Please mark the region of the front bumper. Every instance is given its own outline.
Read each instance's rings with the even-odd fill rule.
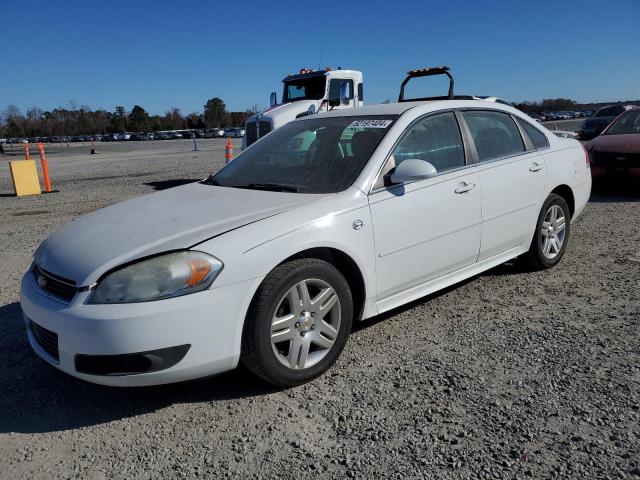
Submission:
[[[212,375],[235,368],[239,359],[243,323],[252,296],[260,282],[259,278],[172,299],[132,304],[94,305],[85,303],[89,292],[78,293],[70,303],[58,301],[40,290],[28,271],[22,279],[20,300],[31,346],[40,357],[64,372],[90,382],[116,386],[140,386],[170,383]],[[167,368],[146,373],[97,375],[81,373],[75,368],[78,356],[126,355],[175,347],[189,345],[188,349],[181,359]],[[38,343],[30,322],[57,335],[57,359],[51,345]]]

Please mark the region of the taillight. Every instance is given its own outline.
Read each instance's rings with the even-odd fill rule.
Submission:
[[[586,168],[590,168],[590,158],[588,150],[583,146],[583,150],[585,155],[585,158]]]

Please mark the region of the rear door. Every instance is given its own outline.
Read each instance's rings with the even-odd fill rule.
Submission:
[[[474,263],[478,255],[480,243],[481,203],[479,175],[473,166],[467,166],[465,149],[456,116],[452,111],[424,117],[408,127],[390,156],[369,198],[375,240],[378,308],[383,311],[422,295],[421,286],[432,280]],[[437,168],[438,176],[429,179],[398,185],[385,185],[383,178],[400,163],[408,159],[426,160]]]
[[[545,160],[541,150],[534,147],[528,136],[522,134],[521,129],[512,116],[504,112],[480,110],[468,110],[462,114],[475,146],[479,168],[480,182],[482,186],[482,231],[479,261],[495,256],[520,247],[531,239],[531,235],[535,227],[546,180]]]

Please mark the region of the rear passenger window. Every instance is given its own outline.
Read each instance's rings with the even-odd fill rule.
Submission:
[[[509,115],[500,112],[486,111],[465,111],[463,115],[469,128],[472,137],[474,141],[480,162],[516,154],[524,152],[525,150],[522,138],[518,128]]]
[[[453,112],[449,112],[427,117],[411,127],[394,150],[393,155],[396,165],[407,159],[417,159],[427,161],[435,167],[438,173],[461,167],[465,165],[464,149],[458,124]]]
[[[516,118],[519,124],[531,141],[535,149],[541,149],[549,147],[548,141],[545,135],[536,128],[527,122],[519,118]]]

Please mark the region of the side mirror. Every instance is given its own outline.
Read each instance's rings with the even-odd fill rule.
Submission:
[[[394,184],[411,182],[431,178],[437,176],[437,170],[431,163],[417,159],[408,159],[401,162],[393,171],[390,177],[391,182]]]
[[[273,107],[277,105],[277,95],[275,91],[270,94],[270,107]]]

